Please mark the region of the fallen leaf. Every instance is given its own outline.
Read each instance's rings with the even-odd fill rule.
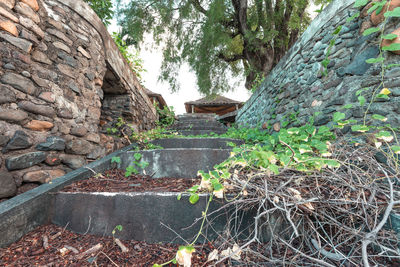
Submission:
[[[218,254],[219,253],[217,249],[215,249],[209,254],[207,262],[217,260],[219,259]]]

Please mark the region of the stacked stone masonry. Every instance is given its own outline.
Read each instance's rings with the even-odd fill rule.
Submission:
[[[19,191],[24,191],[34,183],[45,183],[70,171],[76,169],[121,147],[123,144],[112,137],[105,135],[100,125],[102,121],[112,120],[119,116],[125,116],[126,121],[133,124],[138,131],[150,129],[155,126],[156,112],[139,83],[100,20],[85,2],[79,0],[0,0],[0,185],[0,199],[11,197]],[[124,98],[124,105],[119,112],[110,113],[107,109],[103,110],[103,105],[110,107],[110,99]]]
[[[370,58],[376,58],[379,54],[379,33],[366,36],[361,35],[365,29],[380,24],[382,20],[373,23],[375,17],[367,14],[370,5],[360,10],[353,8],[355,0],[334,0],[314,21],[268,76],[251,98],[239,112],[237,120],[240,124],[266,128],[271,125],[276,130],[280,129],[279,124],[291,114],[297,114],[298,121],[289,126],[299,126],[304,124],[317,112],[321,113],[315,119],[315,125],[332,125],[332,116],[335,111],[346,112],[346,119],[362,120],[365,108],[359,106],[356,93],[360,88],[370,88],[369,93],[381,83],[381,64],[368,64],[364,61]],[[395,67],[386,71],[384,86],[390,89],[390,100],[382,99],[372,104],[369,110],[369,115],[378,114],[388,117],[387,122],[396,127],[400,126],[400,67]],[[321,62],[325,59],[330,41],[334,38],[333,33],[338,26],[343,26],[329,55],[328,76],[322,76],[323,69]],[[400,28],[400,18],[391,18],[385,27],[385,33],[390,33]],[[390,52],[384,52],[385,64],[399,64],[400,56]],[[350,22],[346,20],[361,10],[361,16]],[[343,105],[353,104],[352,108],[348,110],[343,109]],[[395,5],[400,6],[400,1],[392,1]],[[344,127],[343,132],[350,131],[349,127]]]

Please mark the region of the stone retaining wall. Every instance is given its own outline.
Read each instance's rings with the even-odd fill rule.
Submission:
[[[156,112],[138,81],[100,20],[87,4],[80,0],[0,0],[0,184],[0,199],[13,196],[17,191],[24,191],[32,187],[31,182],[38,183],[47,182],[51,180],[115,150],[124,145],[101,132],[100,122],[106,123],[118,116],[123,116],[126,121],[133,124],[138,131],[152,128],[156,119]],[[128,107],[124,106],[124,111],[112,116],[102,109],[104,103],[109,103],[108,99],[116,98],[121,94]]]
[[[360,120],[363,116],[363,110],[358,104],[356,91],[362,88],[370,88],[368,96],[381,80],[381,70],[379,64],[367,64],[364,60],[377,57],[379,53],[379,42],[378,33],[363,37],[362,32],[372,26],[371,16],[367,14],[368,6],[362,10],[361,17],[350,22],[345,21],[359,10],[353,8],[354,0],[334,0],[312,23],[287,54],[279,63],[245,105],[239,112],[237,119],[240,124],[246,124],[253,127],[260,126],[267,129],[271,125],[277,131],[280,127],[280,123],[291,114],[297,114],[298,121],[291,126],[303,125],[314,112],[322,112],[316,118],[315,125],[325,125],[331,123],[333,113],[339,110],[346,113],[346,119],[355,119]],[[372,104],[368,113],[384,115],[393,126],[400,126],[400,81],[398,77],[400,73],[400,67],[390,69],[386,73],[385,84],[391,91],[390,100],[382,100]],[[328,75],[323,77],[321,63],[325,58],[334,31],[340,24],[342,28],[329,56]],[[389,20],[385,33],[389,33],[400,27],[399,18]],[[388,52],[384,54],[387,64],[399,63],[400,56]],[[347,104],[353,104],[352,108],[346,111],[340,108]],[[344,131],[348,131],[349,127],[345,127]],[[374,21],[375,25],[381,21]],[[399,4],[400,1],[391,1]]]

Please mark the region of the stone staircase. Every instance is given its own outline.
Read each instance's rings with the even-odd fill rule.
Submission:
[[[101,173],[116,166],[110,161],[114,157],[120,157],[121,161],[118,167],[124,169],[134,161],[135,153],[142,153],[142,160],[150,164],[141,172],[151,174],[153,178],[169,177],[176,178],[196,178],[198,170],[211,171],[214,166],[228,158],[231,150],[227,143],[232,142],[240,145],[243,141],[225,138],[190,138],[159,139],[152,142],[164,149],[140,151],[131,151],[132,147],[127,147],[57,179],[11,199],[0,204],[0,233],[3,237],[0,241],[0,247],[5,246],[17,240],[29,231],[42,224],[53,223],[67,228],[75,232],[102,235],[111,235],[112,231],[116,225],[122,225],[124,230],[118,234],[118,238],[152,242],[166,242],[183,243],[182,239],[191,240],[197,233],[199,229],[199,223],[192,224],[196,218],[201,218],[202,214],[206,207],[208,194],[200,194],[200,201],[194,205],[189,203],[189,194],[184,193],[181,200],[177,200],[179,193],[165,192],[122,192],[112,193],[106,192],[84,193],[77,193],[59,192],[65,186],[75,181],[85,179],[92,176],[96,173]],[[214,116],[199,114],[188,114],[179,117],[174,129],[185,135],[195,135],[213,132],[218,133],[223,133],[228,129],[216,120]],[[209,212],[220,210],[208,219],[213,223],[205,231],[207,238],[212,240],[224,229],[226,224],[232,217],[231,209],[219,209],[224,205],[223,201],[214,200],[210,205]],[[245,216],[234,214],[240,218],[252,218],[251,214]],[[199,243],[206,239],[200,238]]]
[[[216,114],[189,113],[187,113],[183,115],[179,115],[176,122],[172,125],[170,129],[177,132],[181,135],[187,136],[192,135],[201,135],[213,133],[218,134],[222,134],[227,131],[227,127],[223,124],[216,120]]]

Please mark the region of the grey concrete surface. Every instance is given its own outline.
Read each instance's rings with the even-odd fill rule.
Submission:
[[[50,222],[54,206],[54,193],[65,186],[75,181],[87,178],[93,175],[93,171],[97,173],[102,172],[110,167],[111,157],[118,156],[131,149],[131,147],[127,147],[103,158],[56,179],[50,184],[44,184],[4,202],[0,203],[0,247],[4,247],[16,241],[24,235],[38,226]]]
[[[141,151],[132,151],[121,154],[121,161],[120,168],[124,169],[135,162],[134,154],[139,153],[143,155],[141,160],[150,163],[145,169],[145,173],[152,176],[154,178],[171,177],[180,178],[196,178],[198,170],[203,170],[207,171],[212,169],[215,165],[221,163],[230,156],[230,149],[219,149],[197,148],[192,149],[182,148],[178,148],[176,149],[165,149]]]
[[[64,227],[78,233],[86,233],[109,236],[116,225],[122,225],[122,232],[117,233],[117,238],[144,241],[151,243],[164,242],[183,244],[186,240],[190,243],[198,232],[200,227],[200,221],[194,224],[195,218],[201,218],[202,213],[205,209],[208,198],[205,194],[201,195],[199,202],[194,205],[190,204],[187,195],[182,196],[181,200],[177,200],[178,193],[148,193],[60,193],[56,196],[55,205],[55,213],[51,222]],[[229,208],[225,208],[208,217],[211,224],[206,226],[202,233],[206,234],[208,239],[213,240],[224,228],[233,211]],[[236,225],[250,226],[252,222],[252,214],[250,213],[234,216],[235,220],[241,220],[241,224],[237,221]],[[214,199],[209,208],[209,214],[224,205],[221,201]],[[232,231],[240,232],[244,229],[239,228]],[[204,241],[203,235],[197,243]],[[246,231],[242,235],[250,235]]]
[[[153,144],[158,145],[164,148],[202,148],[223,149],[227,149],[231,148],[226,144],[229,142],[236,143],[234,144],[240,145],[244,143],[242,140],[226,138],[169,138],[165,139],[160,139],[152,141]]]

